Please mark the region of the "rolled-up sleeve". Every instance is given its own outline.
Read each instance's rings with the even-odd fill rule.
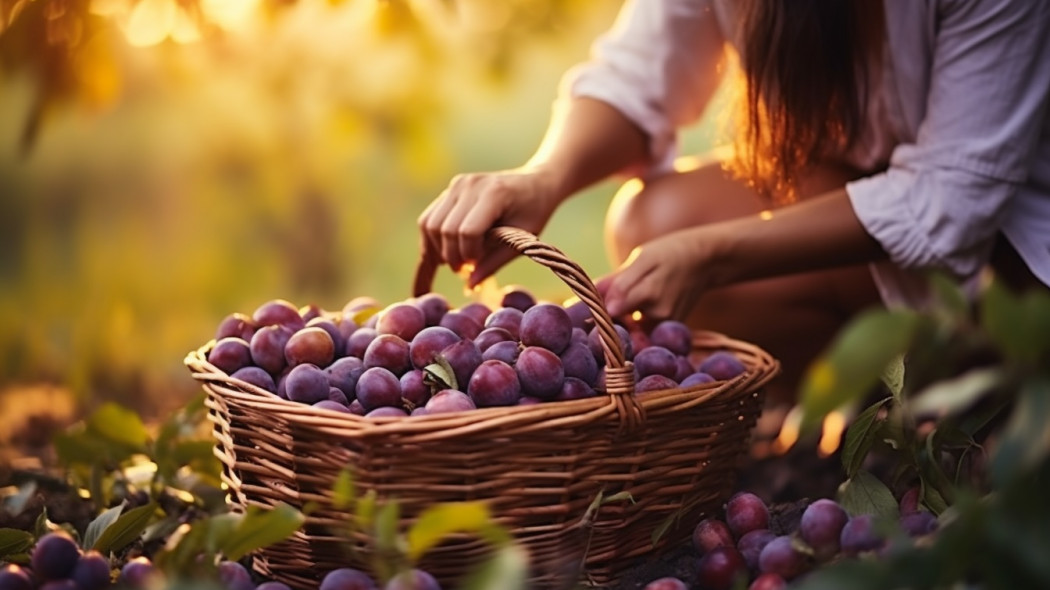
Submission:
[[[698,120],[720,81],[719,62],[723,54],[724,40],[711,0],[627,0],[613,27],[594,42],[590,60],[576,66],[563,77],[559,95],[561,99],[572,97],[590,97],[612,105],[649,136],[651,162],[665,165],[673,154],[678,128]]]
[[[1050,86],[1050,2],[1043,0],[954,0],[940,2],[938,29],[934,42],[924,113],[913,142],[901,144],[894,151],[887,171],[846,185],[855,212],[867,231],[880,242],[894,263],[906,269],[943,269],[961,278],[973,276],[984,265],[1010,202],[1020,186],[1026,182],[1047,109]],[[901,100],[907,100],[907,89],[901,88]]]

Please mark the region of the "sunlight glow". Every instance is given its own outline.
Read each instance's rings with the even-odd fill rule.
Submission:
[[[772,219],[773,215],[772,211],[768,210],[764,210],[759,213],[760,220],[761,219],[764,221],[768,221]]]
[[[259,0],[201,0],[200,4],[202,12],[209,21],[227,30],[243,30],[252,24],[254,17],[258,14]]]
[[[826,415],[822,427],[822,434],[818,444],[818,453],[820,457],[824,458],[829,456],[836,451],[841,443],[842,435],[846,425],[846,417],[842,412],[836,411],[832,411]]]
[[[790,410],[785,417],[778,436],[773,443],[772,449],[775,454],[783,454],[792,448],[797,441],[799,437],[802,415],[800,407],[796,406]]]
[[[134,46],[145,47],[158,44],[165,40],[171,32],[176,23],[178,8],[173,0],[143,0],[133,8],[128,20],[125,33],[129,43]]]

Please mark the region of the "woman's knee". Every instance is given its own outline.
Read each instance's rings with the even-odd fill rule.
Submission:
[[[647,180],[633,179],[625,183],[615,195],[606,216],[605,231],[607,251],[615,264],[621,263],[634,248],[654,238],[677,230],[759,212],[763,207],[756,195],[740,182],[730,178],[718,162],[711,162],[692,170],[681,172],[677,171]]]

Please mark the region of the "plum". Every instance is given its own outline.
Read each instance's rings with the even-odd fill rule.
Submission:
[[[102,590],[110,587],[111,579],[111,569],[109,560],[100,553],[92,550],[81,555],[70,576],[80,590]]]
[[[298,307],[286,300],[280,299],[273,299],[262,304],[253,312],[252,319],[256,326],[261,327],[272,325],[282,325],[294,332],[304,327],[306,323],[301,314]]]
[[[330,387],[328,377],[324,371],[315,365],[309,364],[301,364],[292,368],[288,373],[284,383],[284,390],[289,400],[307,404],[313,404],[329,398],[329,391]]]
[[[465,393],[459,390],[445,389],[434,394],[427,402],[424,407],[428,415],[433,414],[464,411],[476,409],[477,407],[472,399]]]
[[[692,330],[684,322],[673,320],[665,320],[656,324],[649,333],[651,345],[660,346],[669,350],[674,354],[682,356],[688,355],[692,348]]]
[[[769,510],[764,501],[755,494],[748,492],[739,492],[731,497],[726,504],[726,522],[733,535],[737,538],[752,530],[769,528]]]
[[[747,567],[743,558],[735,547],[729,546],[718,546],[708,552],[700,559],[697,572],[697,579],[699,587],[705,590],[729,590],[735,587],[739,580],[747,580]]]
[[[663,577],[649,582],[642,590],[690,590],[686,583],[679,579],[674,577]]]
[[[721,520],[714,518],[705,518],[697,523],[692,534],[692,542],[699,555],[703,555],[717,547],[724,546],[734,546],[734,539],[727,525]]]
[[[219,563],[217,567],[217,573],[220,580],[226,590],[255,590],[255,586],[247,569],[240,562],[224,560]]]
[[[840,536],[840,551],[844,554],[852,556],[867,552],[881,549],[885,544],[885,537],[876,530],[874,517],[869,514],[861,514],[853,517],[843,526]]]
[[[786,580],[790,580],[806,572],[810,567],[809,557],[795,546],[793,539],[790,535],[780,535],[769,541],[761,551],[759,557],[759,572],[764,573],[775,573]]]
[[[230,336],[218,340],[208,353],[207,358],[208,362],[229,375],[240,369],[252,365],[252,359],[249,342],[239,337]]]
[[[808,506],[802,514],[798,530],[801,539],[807,543],[814,551],[814,555],[818,561],[826,561],[838,553],[842,528],[849,519],[848,513],[834,500],[823,498],[815,501]]]
[[[433,575],[419,568],[400,572],[388,581],[383,590],[441,590],[441,586]]]
[[[572,324],[571,319],[565,309],[558,305],[547,303],[540,303],[527,308],[522,315],[519,326],[519,339],[524,346],[539,346],[547,349],[556,354],[561,354],[569,344],[572,332]]]
[[[518,374],[514,368],[500,360],[489,360],[481,363],[470,378],[467,387],[467,393],[477,407],[491,407],[516,405],[521,395],[522,389]]]
[[[737,542],[736,546],[744,558],[750,571],[757,572],[759,569],[759,557],[761,552],[770,541],[778,536],[768,529],[763,528],[750,531],[741,536]]]
[[[319,367],[326,367],[335,359],[335,346],[331,335],[321,327],[314,326],[312,327],[305,327],[292,334],[286,343],[284,351],[287,366],[293,367],[300,364],[313,364]]]
[[[748,590],[783,590],[787,588],[787,581],[782,577],[774,573],[763,573],[755,578],[748,587]]]
[[[54,580],[68,578],[77,564],[80,557],[80,548],[70,536],[63,532],[53,532],[46,534],[38,539],[31,553],[30,562],[32,570],[37,577],[46,580]]]
[[[731,379],[744,372],[746,368],[742,362],[732,353],[727,351],[716,351],[701,361],[698,367],[699,371],[709,374],[717,380],[726,380]]]
[[[377,586],[370,576],[364,572],[353,568],[340,568],[328,572],[323,578],[318,590],[377,590]]]
[[[426,318],[423,310],[417,306],[407,302],[400,302],[389,305],[377,314],[376,328],[377,334],[393,334],[407,342],[412,340],[417,334],[427,326]]]

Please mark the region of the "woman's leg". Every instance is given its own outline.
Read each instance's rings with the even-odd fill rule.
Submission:
[[[710,291],[702,296],[688,319],[693,328],[713,330],[760,346],[782,362],[782,372],[767,388],[768,405],[785,405],[794,402],[799,382],[811,360],[826,347],[832,337],[858,309],[880,303],[866,265],[747,282]],[[633,248],[655,237],[681,228],[755,214],[770,207],[755,192],[723,170],[719,160],[713,157],[688,170],[675,172],[643,183],[634,179],[623,186],[612,202],[606,220],[606,245],[614,264],[622,262]],[[850,171],[829,167],[817,168],[799,184],[800,199],[843,186],[853,175]]]

